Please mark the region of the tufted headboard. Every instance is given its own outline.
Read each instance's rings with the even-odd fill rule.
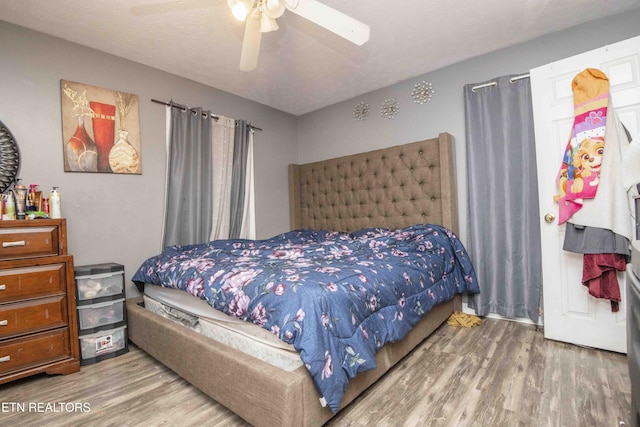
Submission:
[[[436,138],[333,159],[300,165],[289,164],[290,209],[291,229],[322,229],[344,231],[352,231],[367,227],[399,228],[418,223],[432,223],[445,226],[458,233],[458,219],[453,144],[453,137],[445,132]]]

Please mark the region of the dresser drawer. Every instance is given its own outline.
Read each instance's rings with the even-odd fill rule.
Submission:
[[[67,325],[67,310],[66,297],[62,296],[47,298],[15,303],[0,305],[0,339],[51,329],[58,327],[62,327]]]
[[[39,226],[19,227],[4,227],[0,229],[0,260],[7,260],[14,259],[60,255],[59,227],[55,224],[49,225],[43,225]]]
[[[4,270],[0,269],[0,303],[10,302],[30,298],[64,294],[66,290],[66,266],[63,262],[58,264],[42,265],[32,267],[14,268]]]
[[[66,219],[44,219],[0,221],[0,385],[40,373],[54,375],[78,372],[80,364],[73,257],[67,253]]]
[[[0,342],[0,375],[7,374],[14,371],[68,358],[69,350],[69,331],[67,327],[54,331],[32,335],[28,337],[16,339],[8,340]]]

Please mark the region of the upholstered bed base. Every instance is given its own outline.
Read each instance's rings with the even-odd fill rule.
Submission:
[[[253,425],[266,427],[279,426],[285,427],[320,426],[334,416],[330,410],[321,406],[318,393],[306,369],[301,367],[294,371],[287,372],[199,334],[181,325],[151,313],[141,306],[142,298],[127,299],[128,332],[130,340],[193,385]],[[371,385],[442,324],[453,311],[461,309],[461,298],[458,296],[453,300],[435,307],[416,325],[402,341],[385,345],[376,355],[377,369],[360,374],[351,382],[344,397],[342,408],[348,404]]]
[[[452,135],[441,133],[437,138],[324,161],[289,167],[291,228],[323,229],[347,231],[368,227],[402,228],[417,223],[439,224],[457,232],[458,219]],[[240,352],[148,311],[139,305],[142,298],[127,300],[129,337],[138,346],[208,395],[255,426],[319,426],[334,416],[330,410],[320,405],[319,396],[305,367],[288,372]],[[359,374],[350,384],[342,401],[343,408],[378,379],[442,324],[453,311],[461,309],[461,296],[435,307],[416,325],[402,341],[385,345],[376,355],[377,369]]]

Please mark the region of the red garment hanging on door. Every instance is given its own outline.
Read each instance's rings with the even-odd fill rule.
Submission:
[[[589,288],[589,294],[597,298],[606,299],[611,300],[611,306],[612,312],[618,312],[621,299],[621,295],[617,278],[617,271],[626,271],[626,256],[618,254],[585,254],[583,261],[583,272],[582,283]]]

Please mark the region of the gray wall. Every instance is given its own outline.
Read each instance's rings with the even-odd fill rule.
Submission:
[[[298,138],[299,162],[303,163],[432,138],[443,132],[451,133],[455,138],[461,239],[466,242],[467,226],[465,135],[463,91],[464,84],[483,82],[504,75],[526,73],[531,69],[570,56],[635,36],[640,35],[640,8],[630,12],[579,26],[525,43],[471,59],[379,90],[308,114],[298,118]],[[413,103],[411,93],[415,84],[423,81],[431,82],[435,90],[432,100],[422,105]],[[385,100],[396,97],[401,107],[395,119],[385,120],[380,117],[380,107]],[[353,117],[354,107],[361,101],[368,102],[371,110],[369,120],[357,122]]]
[[[164,106],[150,102],[150,98],[175,101],[192,106],[202,106],[218,114],[246,119],[265,130],[256,134],[256,199],[258,237],[263,238],[285,231],[289,228],[288,206],[287,164],[297,162],[302,163],[430,138],[445,130],[455,136],[457,152],[461,238],[466,236],[466,194],[464,116],[462,89],[465,84],[480,82],[502,75],[525,72],[546,63],[640,34],[640,10],[635,10],[463,62],[297,118],[293,116],[209,87],[132,62],[0,21],[0,120],[11,130],[19,144],[22,160],[20,175],[25,184],[36,183],[47,193],[53,184],[61,188],[64,215],[67,219],[69,249],[77,265],[112,261],[125,265],[127,281],[142,261],[160,250],[164,177],[166,160],[164,144],[165,115]],[[137,94],[140,98],[143,175],[88,174],[65,173],[63,169],[60,103],[60,79]],[[424,80],[433,83],[436,94],[426,105],[413,104],[410,94],[414,84]],[[400,112],[394,120],[383,120],[378,112],[382,101],[394,97],[400,102]],[[360,100],[371,105],[371,117],[362,123],[353,120],[353,109]],[[127,282],[127,296],[137,294],[131,284]]]
[[[246,119],[265,130],[255,135],[257,214],[258,237],[266,237],[289,230],[287,164],[295,162],[297,155],[296,120],[294,116],[174,75],[0,21],[0,119],[16,138],[21,154],[20,176],[25,184],[38,184],[46,194],[54,185],[61,187],[63,216],[67,218],[69,251],[77,265],[107,262],[124,264],[128,297],[138,294],[129,279],[144,259],[160,252],[165,168],[165,106],[150,102],[151,98],[167,101],[171,99],[190,106],[200,106],[227,117]],[[63,169],[60,86],[61,79],[137,94],[140,102],[139,108],[141,132],[142,175],[65,173]]]

